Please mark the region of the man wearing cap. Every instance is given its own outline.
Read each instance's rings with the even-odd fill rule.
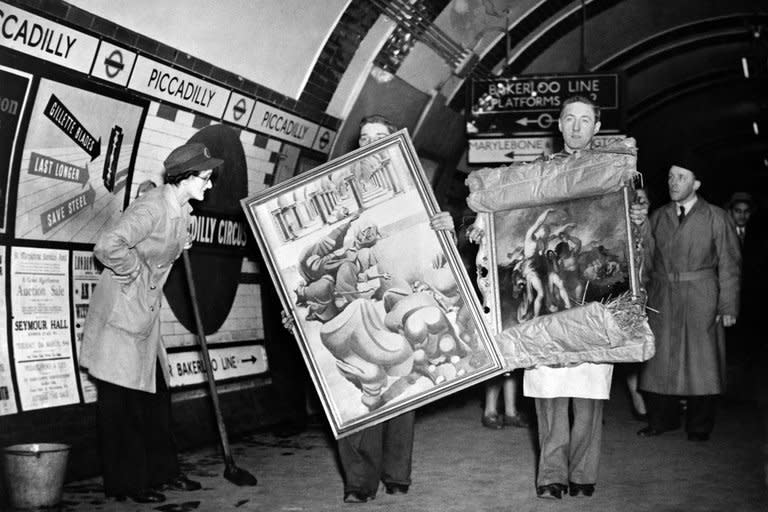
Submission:
[[[685,428],[690,441],[707,441],[715,424],[716,398],[725,391],[725,359],[724,328],[735,324],[739,309],[739,295],[741,256],[735,226],[730,216],[722,209],[709,203],[696,194],[702,183],[695,173],[700,167],[694,155],[685,155],[675,160],[668,173],[668,186],[671,202],[655,211],[646,226],[646,260],[650,265],[648,293],[649,323],[656,339],[656,355],[642,367],[639,388],[646,393],[649,425],[638,432],[641,437],[651,437],[680,427],[680,400],[685,397],[687,403]]]
[[[734,221],[741,248],[742,260],[742,268],[740,312],[738,324],[727,331],[727,350],[729,367],[737,369],[735,375],[743,386],[736,386],[735,396],[753,400],[754,391],[760,391],[758,376],[766,370],[758,360],[763,342],[762,329],[758,319],[762,313],[761,302],[766,287],[763,270],[760,265],[766,251],[765,231],[757,228],[754,223],[760,221],[757,217],[753,222],[752,217],[755,212],[755,204],[750,194],[745,192],[735,192],[725,206]]]
[[[139,503],[155,503],[165,501],[162,489],[197,490],[201,484],[190,480],[180,472],[171,426],[168,365],[167,356],[160,334],[160,312],[163,286],[174,262],[190,244],[191,200],[201,201],[212,184],[214,169],[224,161],[213,157],[202,143],[190,143],[174,149],[165,161],[165,185],[146,191],[131,204],[114,224],[100,234],[94,248],[94,255],[105,267],[92,297],[84,328],[80,363],[97,383],[99,422],[105,494],[121,500],[128,497]]]

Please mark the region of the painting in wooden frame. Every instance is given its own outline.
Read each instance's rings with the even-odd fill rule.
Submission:
[[[286,312],[293,318],[294,333],[334,434],[338,438],[371,426],[477,383],[503,372],[502,358],[483,321],[481,310],[450,234],[431,230],[429,220],[439,209],[405,129],[343,156],[241,202]]]

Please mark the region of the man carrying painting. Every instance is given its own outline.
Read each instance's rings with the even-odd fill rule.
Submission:
[[[536,483],[539,498],[560,499],[567,490],[571,496],[592,496],[597,479],[602,431],[603,402],[609,399],[613,364],[585,362],[575,366],[559,367],[542,366],[524,371],[524,395],[535,398],[540,446],[539,468]],[[564,101],[557,125],[564,139],[564,150],[552,158],[566,158],[590,147],[593,136],[600,130],[600,108],[586,97],[575,96]],[[647,207],[640,205],[632,205],[631,220],[640,225],[647,216]],[[569,420],[569,407],[572,403],[573,425]]]

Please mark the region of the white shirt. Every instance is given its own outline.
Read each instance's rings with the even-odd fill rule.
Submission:
[[[676,202],[678,213],[680,206],[684,208],[685,213],[686,217],[690,212],[693,206],[697,200],[697,195],[693,194],[692,198],[685,202],[684,203]]]
[[[613,368],[613,364],[601,363],[583,363],[577,366],[558,368],[544,366],[533,369],[526,369],[524,373],[524,395],[529,397],[542,398],[572,397],[577,398],[600,399],[609,399]]]

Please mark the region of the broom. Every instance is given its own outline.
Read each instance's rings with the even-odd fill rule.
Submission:
[[[224,477],[231,482],[239,486],[257,486],[257,478],[247,471],[236,466],[231,451],[223,419],[206,339],[200,313],[193,280],[191,262],[186,248],[183,255],[186,279],[190,293],[194,316],[209,388],[214,410],[224,457],[225,466]]]

